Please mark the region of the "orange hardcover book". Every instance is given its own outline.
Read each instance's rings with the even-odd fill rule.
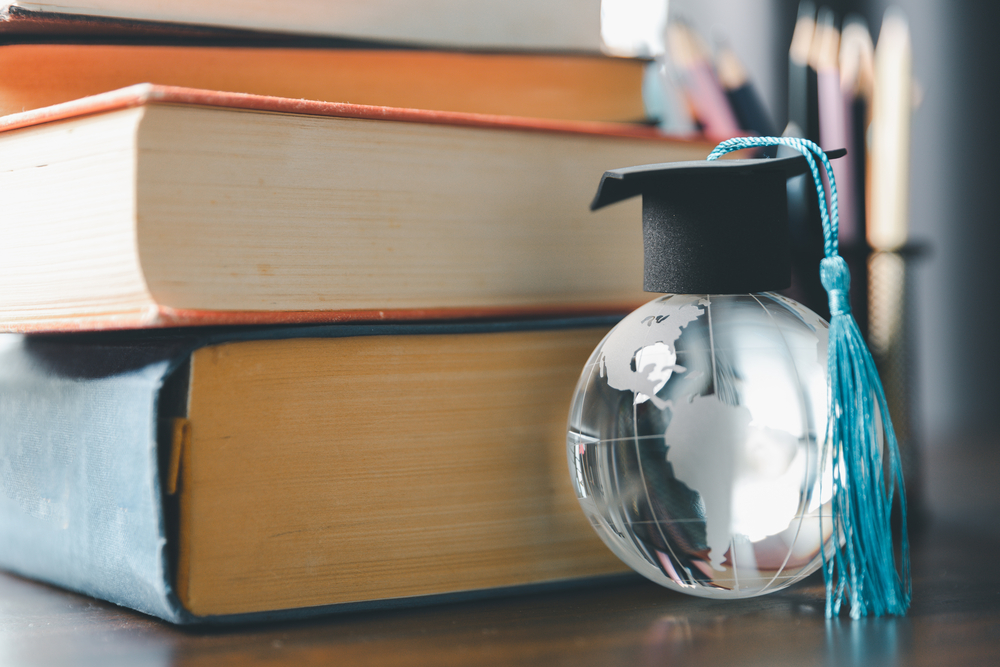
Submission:
[[[670,139],[647,127],[624,124],[560,121],[331,103],[142,84],[0,119],[0,195],[5,203],[0,248],[0,330],[24,332],[137,328],[188,325],[453,318],[621,312],[647,300],[642,285],[642,246],[636,201],[589,212],[593,190],[605,170],[628,165],[704,158],[712,147],[702,142]]]
[[[629,122],[646,119],[642,88],[645,61],[596,55],[540,53],[478,53],[454,51],[359,48],[278,48],[254,46],[135,45],[123,44],[9,44],[0,47],[0,115],[52,105],[148,81],[195,88],[359,104],[560,119]]]

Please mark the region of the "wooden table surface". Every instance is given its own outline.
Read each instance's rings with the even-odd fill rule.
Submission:
[[[910,614],[903,618],[825,620],[822,579],[814,577],[781,593],[739,602],[721,602],[688,597],[637,579],[560,591],[412,609],[333,616],[321,620],[221,629],[180,629],[129,610],[0,573],[0,666],[29,665],[518,665],[573,666],[718,665],[837,665],[1000,665],[1000,572],[991,559],[1000,551],[1000,449],[992,441],[982,440],[937,448],[925,457],[927,520],[913,533],[914,598]]]

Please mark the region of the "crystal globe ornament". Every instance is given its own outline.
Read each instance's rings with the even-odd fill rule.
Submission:
[[[819,568],[833,529],[828,515],[831,490],[830,456],[824,450],[827,408],[827,322],[802,305],[773,293],[724,295],[667,295],[650,302],[623,319],[602,341],[583,370],[571,408],[567,445],[571,476],[582,508],[607,546],[636,571],[666,587],[701,596],[726,598],[752,596],[782,589]]]
[[[911,598],[904,490],[898,448],[881,382],[850,308],[850,271],[838,251],[837,191],[830,159],[845,155],[843,149],[827,153],[808,140],[783,137],[739,137],[720,143],[704,161],[636,166],[605,172],[591,207],[597,209],[641,194],[645,291],[667,293],[627,316],[605,337],[585,366],[571,407],[567,440],[570,472],[582,508],[605,543],[632,568],[664,586],[706,597],[743,598],[782,589],[822,566],[829,619],[848,601],[851,617],[906,613]],[[808,171],[813,175],[825,251],[818,270],[830,304],[830,324],[802,305],[773,293],[791,284],[786,179]],[[792,148],[799,156],[773,159],[717,160],[728,151],[774,145]],[[897,498],[902,526],[898,561],[889,518]],[[830,189],[827,194],[818,166],[821,162]]]

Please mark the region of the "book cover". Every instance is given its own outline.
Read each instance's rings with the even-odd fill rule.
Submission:
[[[0,115],[29,110],[146,82],[185,87],[334,102],[553,119],[639,122],[648,119],[642,94],[645,61],[596,55],[540,53],[489,53],[390,48],[314,48],[306,46],[233,45],[24,43],[0,46],[0,65],[6,73],[0,84]]]
[[[622,573],[625,567],[602,544],[579,509],[566,469],[565,423],[573,387],[591,351],[615,318],[442,325],[390,325],[200,330],[0,338],[0,568],[112,601],[176,623],[240,621],[429,602],[559,584]]]

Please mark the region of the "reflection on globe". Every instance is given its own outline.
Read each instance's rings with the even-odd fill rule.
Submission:
[[[825,449],[827,323],[802,305],[774,293],[735,295],[672,295],[656,299],[629,315],[611,331],[593,353],[578,384],[569,419],[568,448],[570,470],[580,504],[605,543],[633,569],[664,586],[696,595],[727,598],[754,596],[783,588],[818,569],[832,530],[829,511],[832,477]]]

